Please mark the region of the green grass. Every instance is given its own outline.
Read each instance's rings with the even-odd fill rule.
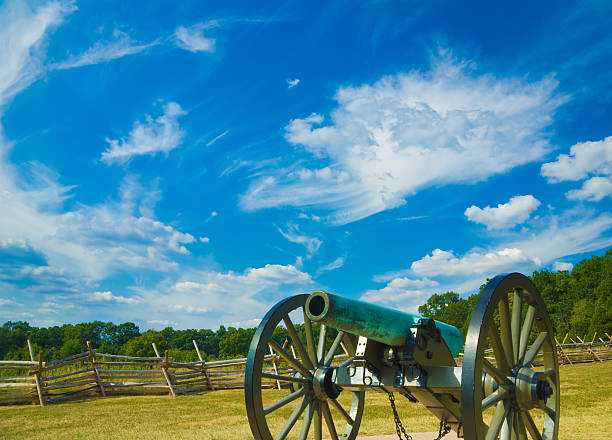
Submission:
[[[173,399],[166,396],[112,397],[104,399],[98,398],[77,402],[49,405],[43,408],[34,405],[0,407],[0,439],[145,439],[198,439],[209,440],[246,439],[251,438],[245,410],[242,390],[231,390],[184,396]],[[595,363],[561,367],[561,404],[560,439],[575,439],[606,440],[610,438],[609,420],[612,420],[612,361],[603,364]],[[366,407],[359,435],[394,434],[393,420],[386,394],[368,393],[366,399]],[[400,415],[409,432],[436,431],[439,423],[419,404],[412,404],[402,397],[397,396]],[[283,423],[287,415],[279,410],[278,416],[271,423]],[[267,395],[271,398],[284,392],[268,391]]]

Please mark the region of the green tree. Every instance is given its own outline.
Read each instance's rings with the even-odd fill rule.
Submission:
[[[243,357],[247,355],[249,346],[256,329],[255,328],[247,329],[230,327],[224,334],[219,343],[219,357],[224,358]]]
[[[151,343],[155,343],[161,355],[163,355],[164,351],[168,348],[167,343],[160,331],[150,330],[130,340],[123,345],[121,349],[121,353],[126,356],[147,357],[155,356],[154,350]]]

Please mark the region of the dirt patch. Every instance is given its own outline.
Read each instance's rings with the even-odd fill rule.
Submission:
[[[432,440],[437,438],[439,432],[428,432],[424,433],[409,433],[413,440]],[[397,433],[392,435],[383,435],[363,437],[357,437],[357,440],[397,440],[398,438]],[[444,440],[457,440],[456,432],[452,431],[442,438]]]

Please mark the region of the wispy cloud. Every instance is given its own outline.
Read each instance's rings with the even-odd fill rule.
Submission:
[[[399,309],[414,313],[416,313],[419,305],[423,304],[431,294],[440,288],[440,284],[433,280],[427,278],[419,279],[413,279],[405,277],[400,277],[392,280],[384,287],[380,289],[371,289],[367,291],[361,296],[361,300],[380,304],[389,305]]]
[[[218,26],[218,20],[206,21],[208,22],[198,23],[189,27],[181,26],[177,27],[174,34],[174,40],[177,46],[191,52],[213,52],[215,49],[215,38],[205,37],[204,32],[207,30]]]
[[[465,210],[464,214],[470,221],[487,226],[488,229],[501,229],[510,228],[518,224],[525,222],[530,217],[532,212],[539,207],[541,203],[530,194],[525,196],[514,196],[506,204],[500,204],[496,207],[487,206],[482,209],[474,205],[470,206]]]
[[[192,325],[205,326],[208,321],[216,323],[220,322],[227,323],[261,318],[268,308],[277,301],[292,294],[302,293],[306,289],[311,287],[313,282],[311,276],[292,265],[267,264],[261,267],[249,268],[242,272],[197,271],[181,275],[182,279],[172,284],[160,285],[159,291],[139,293],[147,300],[149,316],[160,320],[169,309],[179,310],[183,313],[182,326]]]
[[[433,60],[431,71],[426,73],[416,71],[384,77],[372,85],[340,88],[335,95],[339,106],[331,113],[330,123],[324,124],[324,116],[317,114],[292,120],[286,128],[286,140],[292,144],[301,145],[317,165],[307,168],[303,165],[288,173],[271,173],[254,181],[241,199],[241,208],[250,211],[268,207],[289,206],[322,208],[332,213],[328,221],[339,224],[348,223],[405,203],[404,198],[425,188],[456,183],[476,183],[520,165],[539,160],[551,149],[546,128],[551,124],[555,111],[566,99],[554,93],[557,83],[551,76],[530,83],[523,78],[500,78],[491,74],[477,75],[471,63],[456,61],[445,53]]]
[[[285,238],[291,242],[299,244],[304,246],[307,250],[310,256],[316,252],[317,252],[319,248],[323,242],[319,239],[315,237],[311,237],[305,234],[299,232],[299,225],[293,224],[288,224],[286,232],[279,228],[277,228],[281,235]]]
[[[552,267],[554,271],[571,271],[573,268],[573,264],[568,262],[564,262],[558,261],[554,263]]]
[[[98,41],[93,46],[83,53],[76,55],[71,55],[67,60],[51,65],[50,68],[60,70],[69,69],[88,65],[92,65],[106,62],[142,52],[160,43],[159,39],[147,44],[140,44],[136,42],[126,33],[122,31],[115,30],[113,34],[114,40],[110,41]]]
[[[299,78],[295,78],[293,79],[287,79],[286,82],[289,89],[290,89],[296,86],[300,83],[300,79]]]
[[[326,265],[325,265],[321,267],[316,271],[316,275],[318,276],[326,272],[332,271],[337,269],[341,267],[345,264],[346,258],[344,257],[339,257],[334,260]]]
[[[27,87],[42,76],[45,71],[42,61],[44,56],[41,52],[41,47],[46,40],[50,29],[62,22],[65,17],[76,9],[70,2],[50,2],[32,9],[26,2],[9,0],[0,5],[0,53],[2,57],[0,64],[0,107],[6,104],[9,99]]]
[[[206,147],[210,147],[211,146],[216,142],[225,136],[230,132],[229,128],[228,130],[226,130],[212,139],[208,142],[206,143]]]
[[[127,304],[136,304],[140,302],[140,300],[136,298],[130,298],[118,295],[114,295],[111,291],[98,291],[92,293],[91,299],[94,301],[98,301],[115,302]]]
[[[144,123],[139,122],[135,122],[134,126],[127,139],[122,138],[119,140],[105,139],[110,146],[102,153],[101,160],[107,164],[114,163],[124,163],[134,156],[147,154],[152,155],[158,152],[162,152],[166,153],[178,147],[182,142],[185,136],[185,131],[181,129],[178,122],[178,118],[183,115],[187,114],[178,103],[170,102],[163,106],[164,114],[154,119],[148,114]]]

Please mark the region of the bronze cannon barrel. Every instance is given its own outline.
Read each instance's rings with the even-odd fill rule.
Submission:
[[[422,317],[414,314],[402,312],[392,309],[321,291],[311,293],[305,303],[305,314],[312,320],[343,331],[377,341],[390,346],[402,346],[406,343],[406,339],[411,327],[419,322]],[[453,356],[457,356],[463,347],[463,336],[456,327],[439,321],[434,321]]]

